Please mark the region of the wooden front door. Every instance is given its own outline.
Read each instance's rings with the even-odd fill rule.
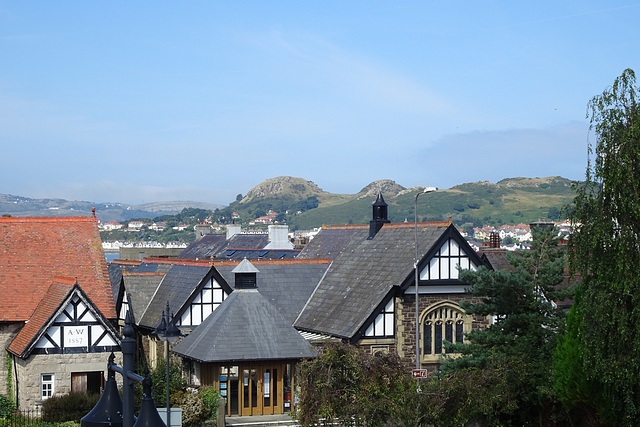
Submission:
[[[240,366],[240,384],[239,391],[241,403],[241,416],[277,414],[282,413],[282,408],[283,386],[282,382],[284,365],[278,364],[253,364]]]

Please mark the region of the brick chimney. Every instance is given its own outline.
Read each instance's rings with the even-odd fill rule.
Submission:
[[[489,248],[498,249],[499,249],[501,245],[500,242],[500,237],[498,232],[494,231],[490,233]]]

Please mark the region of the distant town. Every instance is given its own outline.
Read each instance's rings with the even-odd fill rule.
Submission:
[[[500,239],[500,248],[510,251],[515,251],[521,249],[528,249],[529,244],[532,239],[531,228],[529,224],[520,223],[515,225],[506,224],[496,227],[489,225],[482,227],[473,227],[473,233],[468,233],[458,226],[458,231],[468,242],[473,249],[478,250],[489,242],[492,233],[497,233]],[[113,258],[113,253],[119,252],[121,248],[153,248],[182,249],[188,246],[187,242],[181,241],[159,242],[154,240],[140,241],[125,240],[103,240],[103,248],[109,258]],[[138,220],[127,221],[123,223],[113,220],[105,222],[98,221],[98,226],[101,231],[108,231],[123,230],[133,232],[137,232],[144,229],[156,232],[164,232],[169,226],[163,221],[158,222]],[[224,234],[227,230],[227,226],[212,222],[212,218],[208,218],[204,221],[194,225],[180,224],[170,227],[174,231],[193,231],[195,239],[211,234]],[[287,231],[288,238],[291,243],[311,240],[319,232],[320,227],[307,230]],[[266,215],[258,217],[248,223],[249,227],[279,225],[277,212],[269,211]],[[569,235],[572,227],[568,221],[558,222],[548,221],[554,224],[562,235]],[[264,232],[259,228],[241,231],[245,234],[252,234]],[[234,212],[234,218],[238,219],[239,215]]]

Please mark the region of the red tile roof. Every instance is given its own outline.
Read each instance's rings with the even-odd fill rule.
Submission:
[[[30,319],[20,331],[10,344],[8,350],[17,355],[22,357],[26,351],[28,346],[46,324],[53,314],[58,310],[73,288],[76,283],[75,278],[56,276],[53,280]]]
[[[87,217],[0,217],[0,306],[0,321],[25,321],[30,318],[56,276],[74,277],[80,286],[107,319],[116,319],[115,307],[105,258],[95,216]]]

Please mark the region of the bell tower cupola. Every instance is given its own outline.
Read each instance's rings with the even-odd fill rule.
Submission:
[[[382,227],[386,223],[390,223],[387,210],[388,206],[384,200],[381,192],[379,192],[376,200],[372,206],[372,219],[370,222],[370,227],[368,239],[370,240],[374,238],[377,233]]]

